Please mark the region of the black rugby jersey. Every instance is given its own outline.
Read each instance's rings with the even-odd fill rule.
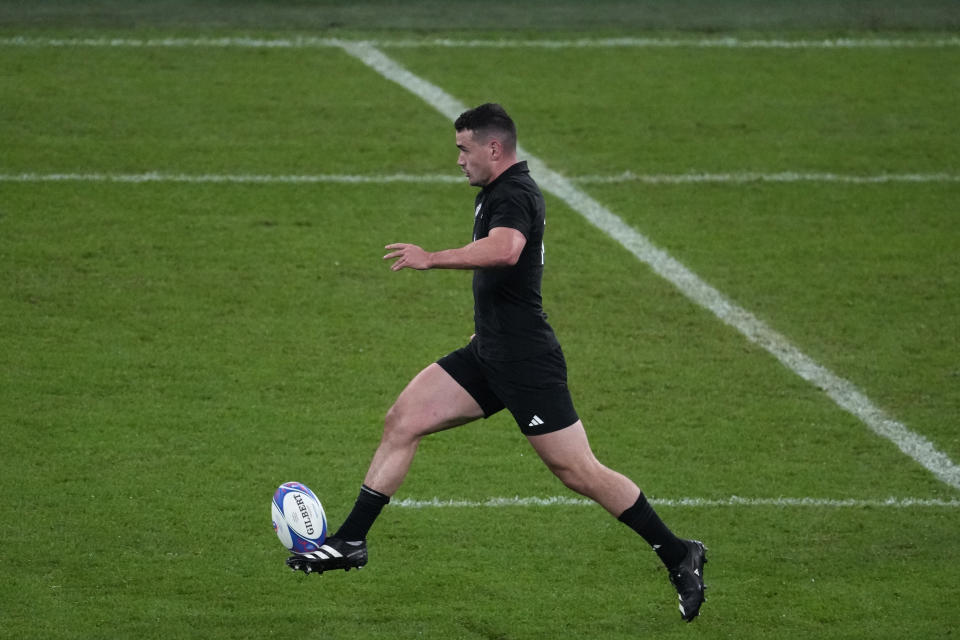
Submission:
[[[474,269],[473,288],[475,304],[475,333],[480,356],[491,360],[510,361],[526,359],[556,348],[559,344],[542,308],[541,286],[544,255],[543,242],[545,219],[545,206],[542,194],[529,173],[526,162],[517,162],[480,191],[475,202],[474,241],[488,236],[490,229],[497,227],[509,227],[522,232],[527,241],[517,263],[511,267]]]

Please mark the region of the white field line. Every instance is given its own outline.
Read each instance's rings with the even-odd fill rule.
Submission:
[[[856,508],[960,508],[960,500],[908,498],[866,499],[827,499],[806,497],[800,498],[748,498],[733,496],[724,499],[686,498],[672,499],[650,497],[649,502],[655,506],[700,508],[719,507],[781,507]],[[558,496],[543,498],[542,497],[495,497],[484,500],[441,499],[437,497],[425,500],[410,498],[392,500],[390,504],[397,507],[413,509],[436,508],[484,508],[550,506],[586,506],[596,504],[591,500],[583,498]]]
[[[643,235],[625,223],[622,219],[537,158],[518,147],[518,154],[525,158],[542,188],[565,202],[569,207],[612,238],[676,287],[690,300],[714,313],[718,318],[770,353],[789,369],[823,391],[841,407],[858,418],[877,434],[887,439],[949,486],[960,490],[960,467],[923,436],[912,431],[878,407],[853,384],[833,373],[809,357],[751,313],[735,304],[662,249],[658,248]],[[413,74],[377,49],[362,43],[344,44],[344,50],[386,78],[415,94],[451,122],[468,107],[440,88]]]
[[[364,175],[334,174],[296,175],[246,174],[194,174],[151,172],[134,174],[90,173],[36,173],[0,174],[0,182],[97,182],[120,183],[222,183],[249,184],[314,184],[329,183],[352,184],[417,183],[463,183],[463,176],[438,174],[430,175],[398,174]]]
[[[455,184],[464,183],[465,179],[459,174],[321,174],[289,175],[267,174],[196,174],[153,172],[129,174],[99,173],[43,173],[27,172],[16,174],[0,174],[0,182],[101,182],[124,183],[226,183],[249,184],[319,184],[324,183],[361,184],[411,183]],[[927,183],[943,183],[960,182],[960,174],[937,173],[886,174],[868,175],[794,172],[764,173],[749,172],[733,173],[638,174],[630,171],[618,174],[567,177],[568,182],[583,185],[629,183],[633,182],[652,185],[777,183],[814,182],[849,184]]]
[[[448,39],[438,38],[348,41],[335,38],[303,36],[290,38],[262,38],[240,37],[204,38],[170,37],[156,38],[52,38],[13,36],[0,38],[0,46],[41,47],[150,48],[237,48],[260,49],[303,49],[344,47],[349,44],[359,44],[382,48],[436,47],[443,48],[500,48],[576,49],[589,48],[675,48],[732,49],[824,49],[828,50],[950,48],[960,47],[960,37],[922,39],[908,38],[843,38],[821,39],[746,39],[733,37],[675,38],[591,38],[558,40],[542,39]]]
[[[705,183],[738,184],[759,182],[780,183],[815,182],[854,184],[960,182],[960,174],[938,173],[885,174],[867,175],[843,174],[816,172],[789,172],[767,173],[750,172],[730,173],[641,174],[628,171],[610,176],[599,175],[581,176],[568,179],[576,184],[610,184],[636,182],[648,184],[692,184]]]

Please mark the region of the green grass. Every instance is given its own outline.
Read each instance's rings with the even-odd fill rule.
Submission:
[[[432,48],[389,49],[391,56],[470,104],[494,95],[514,111],[528,148],[568,175],[613,174],[629,170],[640,173],[816,171],[861,174],[955,171],[960,164],[954,102],[960,91],[960,79],[949,71],[958,58],[955,48],[800,50],[607,48],[585,52],[578,48],[538,51],[520,48],[495,51],[497,63],[505,68],[523,69],[525,73],[503,75],[486,72],[492,52],[463,48],[443,51],[442,57]],[[547,97],[530,90],[530,75],[550,89]]]
[[[364,74],[360,63],[332,50],[207,50],[191,52],[149,48],[132,57],[124,50],[87,49],[81,53],[82,64],[76,64],[77,54],[69,48],[27,48],[5,48],[4,89],[9,101],[1,115],[7,147],[6,171],[31,171],[39,165],[50,171],[142,171],[151,170],[192,173],[261,172],[266,168],[275,173],[359,173],[374,167],[383,172],[457,170],[443,156],[445,137],[424,114],[422,104],[412,96],[397,95],[391,111],[397,122],[405,122],[405,138],[397,138],[376,97],[390,93]],[[435,142],[421,154],[412,154],[400,144],[417,137]]]
[[[299,479],[317,490],[335,527],[352,504],[390,402],[418,369],[464,342],[473,330],[468,273],[391,273],[381,259],[386,242],[410,240],[437,249],[469,241],[473,190],[464,184],[217,184],[0,181],[0,485],[6,497],[0,508],[0,629],[14,638],[481,638],[784,637],[943,638],[955,636],[960,512],[954,507],[659,507],[673,529],[707,541],[709,601],[693,627],[680,623],[667,577],[639,539],[596,506],[417,509],[389,506],[371,534],[371,564],[362,572],[308,578],[288,573],[267,517],[269,495],[280,482]],[[496,98],[515,113],[525,148],[568,176],[705,172],[959,173],[958,48],[794,51],[673,49],[551,50],[386,49],[390,56],[468,104]],[[958,499],[955,491],[682,294],[550,195],[545,303],[567,353],[574,397],[599,457],[660,498]],[[955,225],[960,182],[862,185],[817,182],[677,185],[585,184],[583,189],[951,457],[959,461],[960,237]],[[68,48],[2,46],[0,50],[0,173],[456,174],[452,126],[429,107],[336,49]],[[399,499],[566,495],[505,414],[426,439]],[[3,35],[139,37],[108,4],[3,4]],[[129,8],[151,35],[233,35],[213,20],[197,31]],[[247,18],[263,5],[241,4],[233,27],[258,34]],[[264,29],[282,29],[289,4]],[[766,29],[794,14],[783,5]]]
[[[684,527],[695,527],[714,538],[728,538],[730,530],[764,532],[777,538],[778,547],[759,546],[752,536],[733,537],[713,551],[710,607],[691,630],[664,604],[675,597],[663,571],[641,557],[625,558],[623,549],[635,543],[632,534],[591,508],[560,509],[533,508],[496,511],[385,512],[372,563],[358,575],[296,576],[278,570],[276,543],[252,545],[241,540],[262,538],[262,527],[246,524],[223,542],[243,545],[245,560],[224,566],[185,529],[145,552],[119,552],[109,544],[71,563],[98,577],[95,584],[64,563],[50,561],[37,576],[35,563],[22,568],[24,592],[6,600],[43,614],[30,617],[17,613],[6,618],[20,630],[30,624],[34,631],[19,637],[243,637],[305,634],[318,638],[549,638],[567,635],[610,638],[659,637],[765,637],[773,633],[801,637],[948,637],[942,603],[943,587],[922,574],[943,559],[943,537],[931,534],[949,526],[940,513],[910,511],[891,513],[871,510],[802,512],[807,527],[794,527],[779,510],[734,512],[720,508],[699,513],[667,512]],[[570,530],[594,530],[603,539],[590,558],[570,564],[561,560],[571,545]],[[475,539],[502,540],[521,531],[508,567],[498,558],[477,551]],[[916,530],[909,542],[898,532],[902,527]],[[417,554],[417,571],[412,571],[408,552]],[[24,596],[42,593],[41,605]],[[851,550],[848,540],[863,541]],[[76,626],[82,610],[83,626]]]

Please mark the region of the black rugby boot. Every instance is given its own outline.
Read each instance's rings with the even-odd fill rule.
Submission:
[[[366,565],[368,558],[367,548],[365,540],[354,542],[344,540],[330,536],[318,550],[302,554],[296,554],[286,559],[286,564],[294,571],[302,571],[307,574],[316,573],[320,574],[325,571],[342,569],[348,571],[353,568],[359,569]]]
[[[694,540],[682,540],[688,551],[686,556],[682,562],[669,570],[670,579],[678,593],[680,613],[684,621],[691,622],[699,613],[701,605],[705,601],[703,571],[703,567],[707,560],[705,553],[706,549],[702,542]]]

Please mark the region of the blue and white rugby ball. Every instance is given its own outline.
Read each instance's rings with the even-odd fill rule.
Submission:
[[[271,509],[274,530],[284,547],[295,553],[306,553],[318,550],[324,543],[327,532],[327,522],[321,502],[309,488],[299,482],[288,482],[281,485],[274,494]]]

